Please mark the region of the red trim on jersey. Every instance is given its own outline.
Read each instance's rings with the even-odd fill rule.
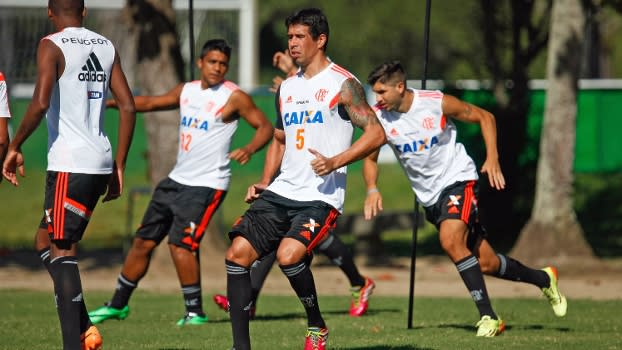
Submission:
[[[472,203],[473,205],[474,196],[473,189],[475,182],[473,181],[469,181],[465,187],[463,203],[463,208],[461,214],[461,220],[466,223],[468,224],[469,223],[469,219]]]
[[[200,223],[195,232],[195,236],[193,240],[189,243],[185,241],[191,246],[191,250],[194,251],[199,248],[199,243],[219,203],[221,202],[224,191],[220,190],[216,190],[212,202],[208,206],[205,211],[202,218]]]
[[[0,72],[0,81],[5,81],[5,78],[2,72]]]
[[[307,247],[307,253],[310,255],[317,244],[322,241],[323,238],[328,234],[329,230],[335,226],[335,222],[340,212],[333,208],[331,210],[318,234],[314,239]]]
[[[217,118],[218,117],[221,115],[225,107],[224,104],[221,108],[216,111],[214,116]]]
[[[230,81],[226,80],[223,82],[223,86],[228,88],[233,91],[239,90],[240,89],[238,85]]]
[[[330,102],[329,105],[329,109],[331,109],[339,102],[340,94],[341,93],[337,93],[334,97]]]
[[[55,240],[61,240],[65,238],[64,231],[64,203],[67,196],[67,192],[69,173],[65,172],[58,172],[57,174],[55,192],[55,198],[53,206],[54,217],[53,222],[54,230],[54,234],[53,236]]]
[[[353,76],[351,73],[342,67],[338,65],[333,63],[333,64],[330,69],[341,74],[348,78],[352,78]]]
[[[443,115],[445,114],[441,115],[440,127],[442,131],[443,130],[446,128],[447,120],[445,115]]]
[[[372,106],[372,110],[375,112],[381,111],[383,109],[380,107],[380,103],[379,102],[377,103]]]
[[[442,98],[443,95],[444,94],[438,91],[435,91],[419,90],[419,96],[422,97],[437,99]]]

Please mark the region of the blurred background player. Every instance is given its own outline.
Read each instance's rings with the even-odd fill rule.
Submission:
[[[477,325],[477,336],[490,337],[503,333],[505,325],[492,309],[482,273],[504,279],[534,284],[541,289],[553,308],[555,315],[565,316],[567,308],[566,298],[559,292],[557,285],[557,270],[552,267],[536,270],[526,267],[510,257],[496,253],[487,241],[485,230],[479,223],[477,202],[478,188],[477,168],[461,143],[456,142],[456,127],[448,117],[461,121],[479,124],[486,147],[486,159],[480,171],[488,176],[491,187],[501,191],[506,185],[498,160],[495,119],[493,115],[487,111],[439,91],[409,89],[406,85],[406,74],[399,61],[383,63],[369,74],[368,81],[376,95],[376,113],[385,130],[388,142],[404,170],[418,201],[424,207],[427,219],[437,227],[442,248],[454,263],[477,307],[481,318]],[[378,176],[377,162],[378,154],[378,150],[364,160],[363,172],[367,188],[364,210],[365,218],[369,219],[382,210],[382,198],[376,184]]]
[[[139,112],[180,108],[179,145],[176,165],[167,177],[157,185],[119,276],[113,297],[104,306],[89,313],[92,322],[97,324],[108,319],[125,319],[129,313],[129,300],[138,283],[147,272],[153,251],[167,235],[169,248],[179,279],[186,309],[186,315],[178,321],[177,325],[198,325],[206,323],[208,319],[203,310],[199,261],[195,255],[212,217],[224,199],[230,182],[230,159],[244,164],[271,139],[273,131],[272,125],[254,103],[249,95],[244,92],[234,83],[225,79],[231,56],[231,48],[223,39],[214,39],[206,42],[196,63],[201,75],[200,80],[180,84],[165,94],[158,96],[137,96],[133,99]],[[253,138],[243,147],[230,151],[231,141],[241,117],[256,130]],[[115,106],[114,101],[110,101],[110,106]]]
[[[82,22],[86,12],[83,0],[49,0],[47,14],[57,31],[39,41],[37,56],[37,79],[32,99],[10,145],[3,167],[3,175],[14,185],[18,185],[16,172],[24,163],[21,147],[46,115],[48,135],[48,160],[43,219],[36,235],[35,246],[54,283],[55,300],[60,321],[64,350],[100,349],[102,341],[97,329],[91,323],[86,311],[76,255],[77,244],[81,240],[98,199],[106,192],[103,202],[118,198],[122,193],[125,165],[135,126],[135,111],[131,93],[121,66],[119,56],[111,42],[106,38],[83,27]],[[109,87],[120,106],[120,118],[116,156],[113,160],[110,142],[104,131],[104,103]]]
[[[232,241],[226,255],[227,287],[234,346],[235,350],[247,350],[251,348],[249,329],[249,310],[252,305],[250,269],[254,261],[276,251],[276,259],[307,313],[307,329],[304,349],[326,349],[328,330],[320,311],[314,280],[310,267],[313,249],[328,233],[343,208],[346,180],[346,165],[364,157],[385,142],[384,133],[374,113],[365,100],[365,93],[360,83],[349,71],[327,60],[325,51],[329,36],[328,21],[320,9],[299,10],[286,19],[289,52],[300,69],[296,75],[284,81],[277,90],[275,102],[277,117],[274,138],[267,151],[263,174],[260,182],[249,187],[246,200],[253,203],[231,230],[229,235]],[[353,143],[353,125],[363,129],[362,135]]]
[[[8,100],[8,90],[4,75],[0,70],[0,162],[3,162],[7,151],[10,139],[9,138],[9,119],[11,116]],[[2,177],[0,177],[0,184],[2,181]]]
[[[338,236],[333,234],[333,228],[323,241],[316,247],[315,251],[325,255],[344,272],[350,284],[351,300],[349,311],[350,316],[359,317],[365,314],[369,306],[369,299],[375,287],[374,281],[369,277],[361,275],[353,259],[351,252]],[[262,287],[276,259],[276,254],[272,253],[253,263],[250,273],[251,279],[252,297],[253,305],[250,309],[251,320],[255,316],[257,300]],[[294,76],[298,70],[288,50],[283,51],[277,51],[273,56],[273,65],[286,74],[286,77]],[[218,294],[213,297],[214,302],[222,309],[228,312],[229,308],[227,296]],[[276,92],[284,79],[278,75],[273,78],[273,85],[270,90]]]

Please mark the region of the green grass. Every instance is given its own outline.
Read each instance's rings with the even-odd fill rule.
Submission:
[[[468,298],[416,298],[414,312],[414,329],[406,329],[407,301],[405,297],[374,297],[368,316],[353,319],[347,315],[348,298],[344,296],[321,296],[320,301],[325,319],[330,330],[329,349],[371,350],[390,349],[475,349],[521,349],[620,349],[622,345],[622,324],[616,311],[622,306],[620,301],[572,300],[566,318],[556,318],[542,299],[495,299],[494,306],[507,322],[506,333],[499,337],[490,339],[476,338],[474,324],[477,320],[477,312]],[[229,349],[232,343],[229,316],[210,303],[206,294],[206,311],[211,321],[205,326],[178,328],[174,323],[184,313],[180,295],[154,294],[138,290],[131,301],[132,314],[124,321],[107,321],[99,326],[105,342],[105,349]],[[0,291],[0,349],[59,349],[61,341],[58,321],[51,292],[15,291]],[[257,320],[251,322],[251,333],[254,349],[298,349],[302,347],[306,320],[301,305],[294,296],[261,296]],[[95,302],[109,298],[109,294],[87,292],[87,304],[93,309]]]

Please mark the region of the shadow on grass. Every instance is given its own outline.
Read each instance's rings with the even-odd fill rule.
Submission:
[[[306,319],[306,315],[300,312],[292,313],[267,314],[263,314],[256,315],[252,321],[274,321],[285,320]],[[380,314],[393,313],[399,313],[402,311],[396,308],[390,309],[392,308],[374,308],[374,310],[368,310],[365,316],[371,316]],[[347,316],[347,311],[341,310],[323,310],[322,313],[323,316],[331,315],[342,316]],[[210,323],[228,323],[231,321],[227,318],[224,319],[210,320]]]

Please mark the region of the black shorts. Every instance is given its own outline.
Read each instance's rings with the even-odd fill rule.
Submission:
[[[99,198],[105,193],[111,174],[88,174],[47,171],[44,204],[44,215],[39,227],[47,229],[51,240],[68,240],[76,243],[81,240],[90,218]]]
[[[305,245],[309,255],[313,249],[328,233],[334,226],[339,213],[335,208],[322,201],[297,201],[286,198],[266,190],[250,207],[234,225],[229,234],[231,240],[240,235],[249,241],[261,258],[277,249],[282,239],[286,237],[296,239]]]
[[[198,248],[208,225],[215,212],[221,204],[225,197],[226,191],[206,187],[181,185],[168,177],[157,185],[142,220],[141,224],[136,233],[137,237],[148,240],[152,240],[159,244],[165,236],[169,236],[168,243],[194,251]]]
[[[473,180],[471,181],[457,182],[449,186],[442,191],[437,202],[429,207],[425,207],[426,219],[438,228],[442,222],[447,219],[457,219],[463,221],[469,229],[469,235],[467,245],[471,249],[479,238],[486,238],[486,233],[484,228],[479,221],[477,201],[478,191],[478,182]]]

